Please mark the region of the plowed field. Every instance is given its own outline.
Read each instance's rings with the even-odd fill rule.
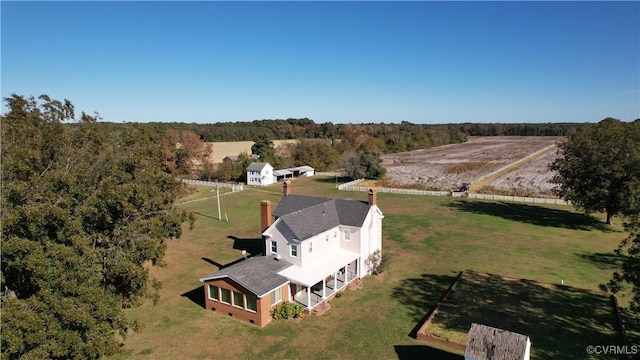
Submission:
[[[478,183],[485,180],[483,191],[492,191],[507,195],[525,195],[529,196],[550,195],[552,172],[547,169],[547,165],[556,157],[555,145],[563,137],[473,137],[467,142],[402,153],[382,155],[383,164],[387,169],[387,186],[420,188],[430,190],[456,190],[464,183]]]

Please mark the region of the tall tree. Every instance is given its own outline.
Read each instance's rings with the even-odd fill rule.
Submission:
[[[252,154],[259,155],[260,161],[267,162],[273,162],[275,155],[275,150],[274,143],[268,135],[264,134],[260,134],[255,138],[254,143],[251,148]]]
[[[627,200],[634,196],[633,189],[629,184],[636,182],[640,177],[640,157],[638,132],[639,122],[625,123],[616,119],[608,118],[594,125],[582,127],[566,141],[559,145],[559,157],[550,165],[550,169],[558,172],[554,179],[559,184],[554,191],[560,197],[570,202],[575,206],[588,212],[595,212],[602,211],[606,212],[606,223],[610,225],[612,217],[621,213]]]
[[[126,318],[122,308],[138,305],[144,297],[153,296],[158,284],[150,278],[144,263],[161,264],[167,239],[180,237],[183,222],[194,217],[172,206],[181,185],[161,169],[163,158],[161,148],[151,135],[137,127],[130,127],[112,132],[94,116],[83,113],[79,122],[64,124],[74,119],[74,108],[70,101],[59,102],[44,95],[37,99],[14,95],[5,99],[9,112],[0,117],[2,136],[0,157],[3,165],[1,188],[3,209],[1,216],[2,230],[2,256],[0,263],[2,296],[0,300],[2,315],[2,353],[4,358],[48,358],[52,359],[87,358],[100,358],[117,352],[128,328],[136,326]]]
[[[623,260],[621,269],[613,274],[611,281],[609,283],[609,288],[613,293],[617,293],[630,285],[631,296],[630,309],[635,314],[640,316],[640,176],[635,176],[624,185],[629,189],[626,191],[630,196],[624,199],[621,212],[625,219],[624,226],[625,230],[629,232],[629,236],[622,241],[616,253],[622,256]],[[639,119],[630,124],[629,130],[626,134],[632,144],[629,148],[628,157],[637,159],[636,172],[640,167],[640,119]]]
[[[192,171],[193,167],[197,165],[201,165],[207,161],[210,154],[210,149],[200,138],[196,133],[190,130],[177,131],[175,130],[167,130],[162,140],[163,149],[165,158],[165,162],[164,169],[169,172],[174,172],[178,174],[186,174]]]

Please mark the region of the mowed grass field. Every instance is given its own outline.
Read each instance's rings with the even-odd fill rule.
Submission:
[[[260,248],[260,200],[271,200],[275,208],[281,197],[281,183],[264,188],[245,187],[244,191],[224,194],[221,198],[222,212],[228,216],[229,222],[218,220],[216,197],[179,205],[196,213],[197,221],[193,231],[186,227],[182,238],[168,242],[165,268],[150,268],[151,274],[163,282],[158,303],[146,302],[141,307],[127,311],[129,316],[143,324],[142,331],[128,334],[123,351],[116,359],[220,359],[224,358],[255,359],[391,359],[395,358],[460,359],[459,355],[428,347],[410,337],[419,322],[436,303],[459,272],[465,269],[568,285],[597,291],[599,284],[608,281],[618,260],[612,252],[626,235],[618,225],[605,226],[602,218],[575,213],[571,207],[475,201],[460,199],[389,194],[378,194],[378,204],[385,215],[383,222],[383,251],[391,256],[390,268],[380,276],[371,276],[363,279],[363,289],[346,291],[342,297],[331,300],[331,310],[320,316],[309,316],[291,321],[274,321],[262,329],[204,309],[202,305],[204,293],[199,278],[218,269],[216,264],[227,264],[240,258],[243,249],[255,254]],[[335,178],[313,177],[293,180],[293,194],[299,194],[367,200],[366,192],[346,192],[335,189]],[[584,358],[586,353],[561,353],[559,358]],[[531,358],[545,358],[536,355],[536,342],[534,338]],[[191,198],[203,198],[194,193]]]
[[[212,152],[211,159],[211,163],[221,163],[224,157],[229,156],[236,156],[242,153],[251,154],[251,148],[255,142],[251,141],[236,141],[234,142],[211,142],[207,143]],[[276,147],[287,144],[297,144],[299,140],[273,140],[274,147]]]

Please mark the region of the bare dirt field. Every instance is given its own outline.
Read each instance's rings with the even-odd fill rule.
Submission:
[[[478,192],[482,193],[511,195],[522,196],[541,196],[545,197],[553,196],[552,189],[557,184],[553,183],[554,172],[548,169],[549,164],[555,160],[558,156],[557,151],[557,147],[554,147],[518,167],[502,175],[485,184]]]
[[[504,189],[503,194],[507,194],[518,184],[526,184],[533,189],[538,184],[545,188],[531,190],[531,194],[543,194],[549,186],[544,180],[552,177],[551,171],[546,170],[548,174],[539,172],[546,168],[546,164],[555,154],[554,145],[564,139],[561,137],[471,137],[468,142],[382,156],[383,164],[387,169],[387,187],[411,187],[429,190],[456,190],[464,183],[476,183],[482,180],[490,180],[491,175],[503,175],[488,184],[497,189]],[[519,168],[523,168],[516,176],[511,173]]]

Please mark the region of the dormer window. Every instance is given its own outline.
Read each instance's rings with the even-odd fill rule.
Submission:
[[[346,241],[350,241],[350,231],[349,229],[345,229],[343,233],[344,235],[344,240]]]

